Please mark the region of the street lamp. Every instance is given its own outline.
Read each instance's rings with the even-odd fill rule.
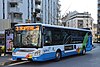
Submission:
[[[5,0],[3,0],[3,19],[5,19]]]
[[[34,19],[34,23],[36,23],[36,19],[37,13],[35,11],[33,14]]]

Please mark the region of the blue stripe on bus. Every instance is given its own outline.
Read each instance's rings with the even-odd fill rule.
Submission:
[[[34,62],[35,61],[44,61],[53,59],[57,58],[55,56],[56,52],[54,52],[50,53],[44,54],[39,57],[34,57],[32,58]],[[64,51],[62,51],[62,57],[73,55],[78,54],[76,51],[64,53]]]
[[[92,50],[92,37],[89,37],[88,40],[88,42],[86,46],[86,51],[88,51]]]
[[[62,57],[64,57],[72,55],[79,54],[75,51],[71,52],[67,52],[67,53],[62,52]]]
[[[55,59],[55,54],[57,53],[54,52],[50,52],[52,53],[46,53],[38,57],[33,57],[32,60],[35,61],[44,61],[48,60]]]
[[[52,52],[50,53],[46,53],[38,57],[33,57],[32,60],[35,61],[44,61],[53,59],[57,58],[55,56],[56,52]],[[62,53],[62,57],[68,56],[76,54],[79,54],[75,51],[66,53],[65,54],[63,50]],[[17,58],[24,58],[26,57],[22,57],[18,56],[20,57],[16,56],[13,56],[12,58],[13,60],[17,60]]]
[[[14,60],[17,60],[19,58],[24,58],[26,57],[16,56],[12,56],[13,61]]]

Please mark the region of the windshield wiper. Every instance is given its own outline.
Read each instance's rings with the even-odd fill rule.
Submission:
[[[12,47],[18,48],[22,46],[17,44]]]

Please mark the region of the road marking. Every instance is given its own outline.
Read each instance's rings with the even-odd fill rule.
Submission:
[[[23,62],[19,62],[7,65],[8,67],[21,64],[26,63],[31,61],[21,61]]]

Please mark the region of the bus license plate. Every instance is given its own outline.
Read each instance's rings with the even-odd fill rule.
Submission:
[[[22,60],[29,60],[26,58],[22,58]]]

